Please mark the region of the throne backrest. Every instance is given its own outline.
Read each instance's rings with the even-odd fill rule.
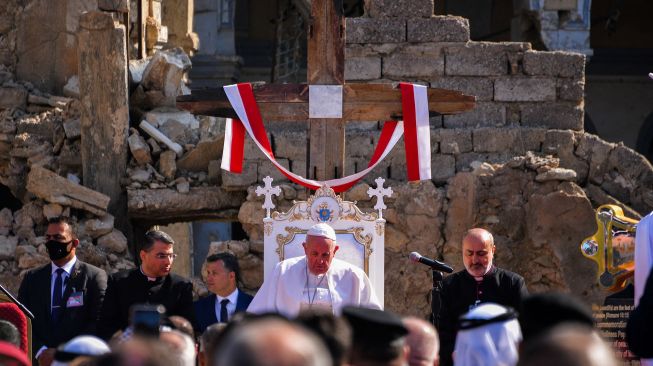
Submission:
[[[283,260],[304,255],[303,245],[308,229],[315,224],[323,222],[333,227],[336,232],[338,250],[335,257],[359,267],[366,272],[379,299],[383,304],[384,292],[384,235],[385,219],[379,219],[377,213],[364,213],[356,206],[355,202],[343,201],[331,188],[324,187],[319,189],[305,201],[295,201],[292,207],[286,212],[273,211],[270,218],[264,218],[264,278],[268,277],[277,263]]]

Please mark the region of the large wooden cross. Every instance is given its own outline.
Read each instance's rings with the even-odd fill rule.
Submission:
[[[402,114],[401,91],[390,83],[382,84],[344,83],[345,19],[343,12],[343,0],[312,0],[308,37],[307,84],[268,84],[254,85],[254,94],[264,121],[286,121],[309,122],[309,154],[308,179],[326,180],[344,176],[345,156],[345,121],[371,121],[400,120]],[[209,90],[193,91],[191,95],[177,97],[177,106],[194,114],[233,118],[237,118],[222,88]],[[342,118],[309,118],[309,85],[335,85],[342,86]],[[465,95],[459,92],[441,89],[428,89],[429,110],[431,115],[460,113],[474,107],[476,97]]]

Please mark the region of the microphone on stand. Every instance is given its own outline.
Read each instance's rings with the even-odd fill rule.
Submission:
[[[415,263],[419,262],[428,266],[432,268],[431,269],[447,273],[451,273],[455,270],[452,267],[442,262],[422,256],[417,252],[411,252],[409,256],[410,260]]]

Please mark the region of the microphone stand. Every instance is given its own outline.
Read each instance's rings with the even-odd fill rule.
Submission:
[[[440,314],[441,304],[441,293],[443,285],[442,283],[443,279],[443,272],[433,269],[432,272],[432,276],[433,286],[431,292],[431,306],[432,310],[431,319],[433,324],[436,329],[439,329]]]
[[[34,315],[21,303],[7,290],[0,283],[0,291],[1,291],[15,304],[16,304],[25,315],[32,320],[34,319]]]

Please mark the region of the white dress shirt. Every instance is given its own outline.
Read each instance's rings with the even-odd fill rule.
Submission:
[[[228,299],[229,301],[226,306],[228,315],[228,321],[232,318],[235,312],[237,303],[238,295],[238,289],[236,288],[232,293],[225,297],[222,297],[216,294],[215,311],[216,315],[216,319],[220,322],[222,322],[222,319],[220,319],[221,303],[222,299]]]

